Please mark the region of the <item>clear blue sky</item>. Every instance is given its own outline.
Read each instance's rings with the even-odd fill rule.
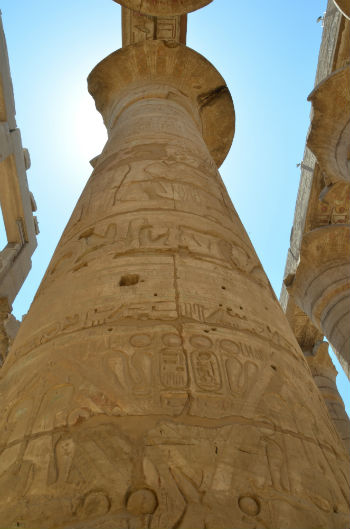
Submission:
[[[225,78],[233,98],[236,111],[236,135],[229,155],[221,168],[222,175],[234,204],[252,241],[278,297],[280,292],[293,217],[300,172],[295,165],[302,160],[309,119],[310,105],[306,98],[313,88],[322,28],[316,20],[326,9],[326,0],[296,0],[285,2],[278,0],[215,0],[209,6],[189,15],[187,44],[210,60]],[[9,52],[17,111],[17,123],[21,130],[23,143],[30,151],[33,166],[28,172],[29,184],[37,202],[40,228],[39,245],[33,257],[33,268],[14,304],[14,312],[18,318],[26,313],[60,236],[91,170],[88,162],[101,151],[106,139],[103,124],[86,89],[86,78],[91,69],[104,57],[121,46],[121,9],[113,0],[1,0],[0,4]],[[350,413],[350,384],[342,373],[337,381]]]

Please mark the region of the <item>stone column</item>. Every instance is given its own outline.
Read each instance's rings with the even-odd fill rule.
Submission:
[[[7,355],[9,346],[9,339],[6,330],[5,326],[5,322],[11,312],[11,309],[8,302],[7,298],[0,298],[0,367],[2,366],[5,359]]]
[[[328,342],[322,342],[315,345],[311,354],[306,354],[306,358],[309,365],[316,384],[320,391],[326,403],[327,408],[339,434],[343,441],[348,452],[350,452],[350,421],[345,409],[343,401],[337,389],[336,381],[337,371],[329,355],[328,350]]]
[[[326,337],[333,347],[346,374],[350,379],[350,236],[349,213],[350,187],[350,76],[349,40],[350,28],[349,21],[346,17],[345,4],[349,15],[349,2],[335,1],[344,14],[339,25],[337,41],[330,73],[317,84],[307,99],[312,102],[312,118],[306,146],[315,154],[319,168],[315,172],[313,178],[314,182],[310,196],[305,231],[300,248],[300,258],[295,273],[289,275],[286,286],[298,305],[308,316],[313,323]],[[318,196],[314,193],[321,184]],[[328,6],[334,10],[335,6]]]
[[[306,314],[293,302],[293,298],[291,296],[288,300],[287,308],[285,313],[292,330],[305,357],[308,363],[315,382],[324,400],[331,418],[347,450],[350,451],[349,438],[350,440],[350,421],[347,415],[343,401],[338,391],[336,381],[337,371],[332,361],[328,352],[328,342],[323,341],[323,335],[312,323]]]
[[[36,528],[232,529],[260,527],[347,529],[348,497],[347,454],[325,408],[305,360],[216,169],[229,150],[233,132],[233,105],[224,80],[207,60],[184,45],[160,41],[149,41],[117,51],[100,63],[89,76],[89,87],[108,129],[109,138],[62,237],[34,301],[2,370],[0,393],[5,404],[0,415],[1,448],[0,461],[0,526]]]

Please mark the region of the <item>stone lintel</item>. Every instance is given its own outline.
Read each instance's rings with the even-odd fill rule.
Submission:
[[[148,15],[122,7],[122,39],[123,47],[147,40],[165,40],[178,42],[182,44],[186,44],[187,21],[187,15],[162,16],[156,17],[157,16]]]
[[[213,1],[211,0],[113,0],[116,2],[129,9],[148,15],[158,16],[179,15],[185,14],[194,11],[207,5]]]

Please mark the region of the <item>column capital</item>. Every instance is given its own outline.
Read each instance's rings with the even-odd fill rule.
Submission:
[[[337,7],[346,18],[350,20],[350,6],[348,0],[334,0],[334,2]]]
[[[221,165],[228,153],[234,136],[235,114],[231,95],[223,78],[210,62],[197,52],[179,43],[156,40],[141,42],[116,51],[104,59],[93,69],[88,78],[88,84],[89,92],[95,100],[96,107],[103,117],[108,130],[112,125],[116,115],[116,106],[121,99],[126,97],[130,91],[146,85],[167,85],[179,91],[193,109],[194,116],[199,113],[203,137],[206,144],[217,166]],[[152,97],[152,92],[150,96],[145,93],[144,97]]]
[[[322,170],[326,172],[327,183],[333,184],[339,181],[345,181],[350,183],[349,148],[350,130],[350,65],[346,65],[332,73],[316,86],[307,99],[312,103],[313,112],[310,131],[307,140],[307,146],[314,154]]]

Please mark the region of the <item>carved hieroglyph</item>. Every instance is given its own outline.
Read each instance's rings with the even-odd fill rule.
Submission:
[[[0,394],[3,405],[0,416],[0,527],[110,529],[235,529],[239,528],[346,529],[349,521],[349,480],[347,455],[312,378],[311,373],[222,182],[216,167],[224,158],[232,138],[233,106],[226,86],[220,75],[204,58],[180,44],[148,41],[120,50],[101,62],[90,75],[89,86],[108,128],[109,139],[67,225],[30,310],[21,327],[1,375]]]
[[[162,40],[179,42],[186,45],[187,21],[187,15],[183,14],[173,15],[168,13],[164,13],[160,16],[155,16],[123,7],[122,10],[122,41],[123,47],[147,40]]]
[[[123,47],[147,40],[163,40],[180,42],[186,44],[187,19],[186,15],[169,16],[157,17],[143,14],[126,8],[122,8],[122,25]]]

